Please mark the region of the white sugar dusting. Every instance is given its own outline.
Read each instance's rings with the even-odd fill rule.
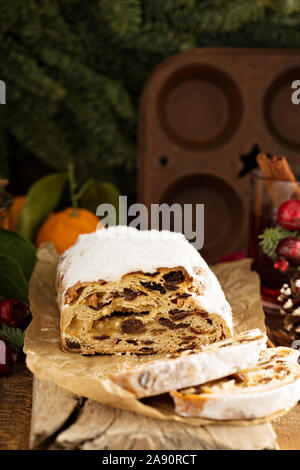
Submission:
[[[65,291],[79,282],[94,282],[100,279],[109,282],[121,280],[122,276],[129,273],[138,271],[153,273],[159,268],[170,268],[182,266],[192,277],[197,279],[204,284],[205,290],[204,294],[196,297],[200,305],[209,313],[216,313],[223,317],[232,330],[231,310],[218,281],[200,254],[186,239],[183,234],[174,232],[153,230],[147,231],[140,231],[134,228],[125,226],[118,226],[99,230],[93,233],[79,236],[78,241],[61,256],[58,268],[58,275],[64,274],[63,283]],[[196,276],[195,271],[200,268],[200,274]]]

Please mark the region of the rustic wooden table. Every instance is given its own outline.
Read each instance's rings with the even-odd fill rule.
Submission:
[[[5,376],[0,378],[0,395],[1,399],[0,416],[0,450],[4,450],[11,449],[15,450],[20,449],[28,449],[28,444],[30,427],[32,388],[32,375],[26,367],[24,359],[18,361],[11,375]],[[281,449],[287,450],[291,449],[300,451],[300,404],[299,404],[286,415],[272,423],[278,436],[278,442]]]

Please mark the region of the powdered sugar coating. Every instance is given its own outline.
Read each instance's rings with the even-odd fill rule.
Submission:
[[[58,267],[58,277],[63,276],[63,287],[64,291],[80,282],[94,282],[101,279],[108,282],[119,281],[126,274],[138,271],[153,273],[159,268],[170,268],[182,266],[193,278],[197,278],[204,287],[204,294],[197,297],[198,304],[207,312],[218,314],[225,320],[232,331],[231,309],[217,279],[199,253],[186,239],[183,234],[174,232],[153,230],[147,231],[140,231],[134,228],[125,226],[117,226],[99,230],[93,233],[79,236],[77,242],[62,255]]]

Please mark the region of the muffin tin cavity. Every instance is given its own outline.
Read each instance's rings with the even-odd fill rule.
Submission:
[[[218,146],[230,138],[237,128],[241,118],[242,108],[242,101],[236,83],[223,72],[215,68],[205,65],[191,66],[180,69],[173,74],[163,86],[157,100],[157,108],[161,125],[167,135],[179,145],[195,149],[204,149]]]
[[[160,202],[166,202],[171,205],[175,203],[186,204],[204,203],[205,207],[204,246],[201,252],[205,257],[211,253],[216,261],[221,257],[224,250],[230,252],[234,250],[243,230],[244,211],[243,202],[238,192],[231,183],[212,174],[206,173],[183,177],[170,186],[163,195]]]
[[[299,174],[300,128],[300,106],[292,103],[292,82],[300,79],[300,49],[285,49],[205,48],[180,53],[165,59],[150,75],[141,97],[139,119],[139,177],[138,200],[151,208],[151,203],[205,203],[205,242],[201,252],[210,263],[217,262],[221,256],[246,247],[250,185],[249,170],[253,167],[251,160],[256,157],[255,150],[286,155],[295,172]],[[249,153],[249,162],[245,162],[245,158]]]
[[[285,72],[274,80],[267,91],[264,105],[265,119],[269,130],[276,140],[282,144],[300,151],[300,105],[295,105],[291,99],[293,91],[290,86],[294,80],[300,80],[300,68],[294,68],[286,72]]]

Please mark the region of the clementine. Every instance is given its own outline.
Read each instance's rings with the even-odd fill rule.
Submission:
[[[39,230],[36,239],[36,245],[38,246],[44,242],[52,242],[59,253],[62,253],[76,242],[79,235],[81,234],[94,232],[100,222],[98,218],[91,212],[82,208],[75,209],[71,207],[56,213],[51,213]]]

